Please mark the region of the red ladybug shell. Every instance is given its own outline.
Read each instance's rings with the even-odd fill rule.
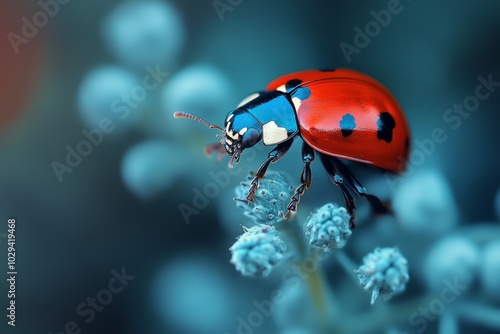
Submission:
[[[395,99],[388,90],[375,80],[361,73],[344,69],[338,69],[330,71],[311,70],[289,74],[276,79],[267,86],[266,90],[287,90],[292,96],[300,89],[308,90],[306,94],[298,94],[293,99],[301,137],[308,144],[317,151],[340,158],[359,162],[379,167],[395,172],[401,172],[405,169],[409,151],[409,129],[403,112]]]

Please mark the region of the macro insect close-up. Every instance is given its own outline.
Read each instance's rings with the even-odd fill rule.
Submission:
[[[194,119],[223,132],[223,137],[219,144],[208,146],[207,152],[227,152],[231,157],[229,167],[239,161],[241,153],[261,141],[266,146],[275,146],[265,161],[256,172],[245,200],[253,201],[260,181],[265,175],[270,164],[275,163],[288,152],[296,136],[300,136],[304,141],[302,149],[302,161],[305,165],[300,178],[300,183],[287,206],[285,217],[296,211],[301,197],[312,182],[312,174],[310,164],[315,160],[315,152],[319,153],[323,164],[333,184],[339,186],[345,199],[345,205],[351,217],[350,226],[355,227],[355,203],[349,188],[358,196],[366,197],[376,212],[388,213],[389,209],[376,197],[369,194],[339,158],[355,161],[385,169],[396,173],[404,171],[409,152],[410,138],[408,126],[402,111],[397,102],[387,89],[370,77],[351,70],[341,70],[307,71],[285,75],[271,82],[265,91],[254,93],[242,101],[235,110],[227,115],[224,128],[210,124],[203,120],[183,112],[176,112],[173,117]]]
[[[7,1],[0,3],[1,54],[0,155],[0,289],[0,333],[99,334],[455,334],[500,332],[500,131],[500,31],[500,2],[387,0],[366,1],[202,0],[57,0]]]

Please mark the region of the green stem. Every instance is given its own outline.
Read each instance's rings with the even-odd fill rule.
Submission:
[[[331,315],[329,308],[328,298],[329,292],[326,285],[322,268],[317,256],[313,256],[309,250],[300,224],[292,219],[290,219],[279,226],[279,229],[296,249],[298,256],[293,266],[300,272],[300,277],[304,279],[310,294],[312,302],[319,316],[322,332],[332,334],[331,330],[328,330],[329,324],[329,318]],[[311,264],[314,265],[314,270],[312,270]]]
[[[328,324],[328,304],[326,299],[327,293],[324,280],[322,271],[319,266],[317,269],[307,275],[306,281],[313,301],[313,302],[319,314],[323,324]]]

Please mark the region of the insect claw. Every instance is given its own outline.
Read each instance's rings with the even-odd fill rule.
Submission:
[[[248,204],[249,200],[245,198],[233,198],[233,200],[242,202],[246,204]]]

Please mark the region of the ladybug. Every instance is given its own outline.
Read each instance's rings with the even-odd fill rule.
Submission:
[[[226,153],[230,155],[229,167],[239,161],[241,153],[261,141],[266,146],[274,146],[252,179],[246,200],[253,201],[259,182],[265,175],[270,164],[278,161],[286,154],[296,137],[300,136],[303,141],[302,153],[303,169],[298,186],[287,207],[285,218],[297,210],[301,197],[311,185],[312,175],[310,166],[318,153],[332,183],[340,187],[345,199],[346,207],[351,216],[350,227],[355,228],[355,205],[352,193],[366,198],[376,213],[389,213],[390,209],[375,196],[367,193],[365,189],[349,170],[342,160],[349,160],[377,167],[395,173],[401,173],[405,168],[409,152],[410,134],[407,122],[402,110],[395,99],[387,89],[374,79],[364,74],[348,69],[314,70],[303,71],[281,76],[270,83],[265,90],[251,95],[242,101],[237,107],[226,116],[224,128],[207,122],[199,117],[182,112],[175,112],[173,117],[193,119],[222,132],[221,142],[207,147],[207,153],[219,152],[219,158]]]

